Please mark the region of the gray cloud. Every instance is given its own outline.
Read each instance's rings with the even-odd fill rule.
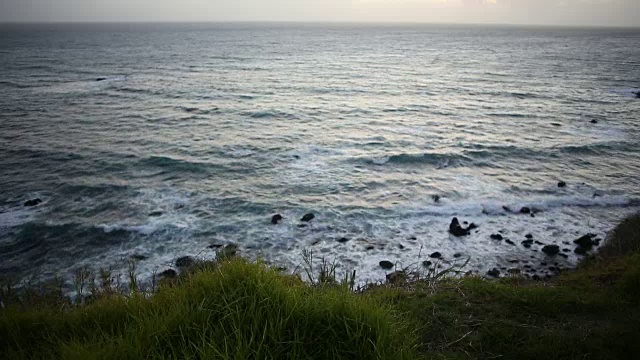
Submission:
[[[112,0],[108,1],[88,0],[1,0],[0,21],[366,21],[495,23],[614,26],[640,26],[640,0]]]

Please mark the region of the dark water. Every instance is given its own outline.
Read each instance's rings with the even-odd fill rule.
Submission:
[[[281,262],[291,267],[301,263],[301,249],[312,249],[320,256],[335,257],[343,270],[357,268],[362,278],[383,278],[379,260],[390,260],[406,266],[438,250],[450,261],[456,252],[471,258],[468,269],[481,272],[514,259],[545,260],[537,245],[525,250],[520,244],[527,232],[545,244],[562,244],[588,232],[604,235],[620,218],[640,208],[640,100],[633,97],[640,88],[640,31],[487,27],[229,24],[225,25],[42,25],[2,27],[0,34],[0,273],[11,276],[67,274],[79,266],[124,268],[124,260],[135,254],[149,257],[137,265],[142,276],[168,268],[178,256],[212,257],[211,243],[239,243],[243,255]],[[465,238],[450,238],[446,231],[452,216],[480,225],[479,232]],[[504,205],[516,210],[525,205],[543,211],[534,218],[506,211]],[[489,239],[489,235],[501,230],[518,245],[512,246]],[[298,228],[299,218],[309,211],[317,215],[310,227]],[[276,227],[270,224],[270,216],[280,212],[286,220]],[[45,201],[37,207],[23,207],[24,201],[37,197]],[[572,252],[567,259],[554,259],[566,267],[578,259]],[[565,189],[556,186],[561,179],[569,184]],[[349,237],[345,245],[334,240]]]

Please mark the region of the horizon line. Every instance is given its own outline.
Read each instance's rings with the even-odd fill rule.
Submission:
[[[640,29],[640,25],[592,25],[570,24],[549,24],[527,23],[476,23],[454,22],[424,22],[402,21],[353,21],[331,20],[306,21],[286,20],[200,20],[194,21],[172,20],[132,21],[122,20],[106,20],[104,21],[0,21],[0,26],[5,25],[115,25],[155,24],[159,25],[166,24],[264,24],[329,25],[397,25],[456,26],[485,26],[508,27],[528,27],[551,28],[579,28],[586,29],[590,28],[603,29]]]

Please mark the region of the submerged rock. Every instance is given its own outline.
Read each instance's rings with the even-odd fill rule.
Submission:
[[[526,234],[525,237],[527,239],[533,239],[533,235],[531,234]]]
[[[283,219],[282,215],[278,214],[274,214],[271,219],[271,223],[275,225],[276,224],[277,224]]]
[[[394,266],[394,264],[392,262],[388,261],[380,261],[379,264],[380,267],[386,270],[392,269]]]
[[[435,252],[430,255],[431,258],[440,259],[442,256],[443,255],[439,252]]]
[[[425,267],[429,268],[432,264],[432,262],[427,260],[423,261],[422,265]]]
[[[599,122],[597,120],[593,119],[590,121],[592,124],[596,124]]]
[[[547,245],[542,248],[542,252],[550,256],[554,256],[560,253],[560,249],[559,246],[555,245]]]
[[[371,245],[367,246],[366,249],[367,251],[374,250],[375,248],[375,246]]]
[[[515,245],[516,244],[512,241],[508,239],[505,240],[506,243],[511,245]]]
[[[159,275],[161,278],[170,279],[177,277],[177,272],[171,268],[160,273]]]
[[[309,222],[315,218],[315,215],[312,213],[307,213],[309,214],[305,214],[301,219],[301,221],[305,222]]]
[[[558,182],[558,186],[559,188],[563,188],[567,186],[567,183],[563,181],[559,181],[561,182]]]
[[[194,264],[194,262],[195,262],[193,258],[189,256],[185,256],[178,258],[175,263],[175,266],[179,268],[183,268],[188,267]]]
[[[530,240],[525,240],[520,243],[526,248],[530,248],[533,243],[533,240],[529,239]]]
[[[147,215],[150,217],[159,217],[163,215],[163,212],[161,211],[154,211],[150,213]]]
[[[503,240],[503,236],[499,234],[492,234],[490,237],[491,239],[500,241]]]
[[[37,199],[32,199],[25,202],[24,205],[26,207],[30,207],[39,205],[43,201],[39,198],[35,198]]]
[[[438,203],[439,202],[441,197],[438,195],[432,195],[432,198],[435,203]]]
[[[337,239],[337,242],[341,243],[345,243],[349,241],[349,239],[345,237],[344,237]]]
[[[98,77],[100,78],[96,78],[95,82],[96,81],[98,82],[107,80],[107,78],[103,77]]]
[[[406,273],[403,271],[396,271],[386,275],[386,279],[389,283],[393,284],[403,282],[406,280]]]

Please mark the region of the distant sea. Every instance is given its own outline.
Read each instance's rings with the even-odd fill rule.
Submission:
[[[483,275],[495,266],[504,274],[512,267],[530,263],[540,277],[549,274],[545,265],[570,268],[579,260],[572,241],[589,232],[601,238],[623,217],[640,209],[640,98],[640,30],[456,26],[322,24],[146,24],[0,25],[0,274],[15,279],[65,277],[84,266],[124,271],[134,255],[141,280],[172,267],[178,257],[213,258],[216,245],[237,244],[243,257],[262,259],[294,270],[301,265],[304,248],[337,263],[340,272],[356,269],[361,280],[383,280],[386,272],[377,263],[387,259],[402,268],[429,260],[444,267],[469,258],[466,270]],[[455,238],[446,232],[452,217],[480,226],[467,237]],[[541,252],[542,245],[559,244],[563,255],[550,258]],[[306,212],[316,216],[306,227],[299,220]],[[529,233],[536,242],[528,249],[521,244]],[[274,213],[285,217],[279,225],[270,224]],[[515,245],[489,238],[499,233]],[[43,203],[30,207],[23,204],[38,197]],[[433,252],[441,252],[442,260],[429,259]],[[527,206],[535,215],[519,213]]]

